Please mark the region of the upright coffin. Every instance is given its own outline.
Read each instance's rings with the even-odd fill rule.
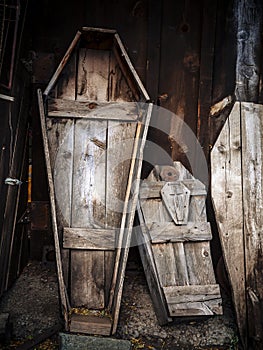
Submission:
[[[235,307],[237,322],[244,349],[262,349],[263,335],[263,318],[262,314],[263,304],[263,275],[262,271],[263,261],[262,247],[263,243],[263,146],[263,106],[258,104],[243,102],[236,102],[220,133],[211,153],[212,191],[212,196],[222,248],[224,259],[232,290],[233,302]]]
[[[165,324],[172,320],[172,317],[185,316],[197,316],[222,314],[222,303],[219,286],[216,282],[210,252],[210,241],[212,237],[211,228],[206,216],[206,190],[204,185],[198,180],[194,178],[180,162],[174,162],[173,166],[156,166],[146,179],[142,182],[140,190],[140,197],[138,205],[139,228],[136,232],[138,245],[157,318],[160,324]]]
[[[117,326],[125,269],[138,193],[144,146],[151,113],[152,105],[147,103],[149,98],[129,59],[118,35],[114,30],[108,30],[92,28],[83,28],[76,35],[43,94],[38,90],[39,106],[48,176],[61,301],[66,327],[69,331],[108,335],[115,332]]]

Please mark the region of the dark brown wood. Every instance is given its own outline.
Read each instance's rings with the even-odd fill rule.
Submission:
[[[261,35],[263,19],[263,6],[261,0],[242,0],[235,2],[235,10],[237,14],[237,50],[236,73],[236,84],[235,95],[238,101],[258,102],[259,94],[260,75],[262,67],[261,62],[262,51],[261,42]]]

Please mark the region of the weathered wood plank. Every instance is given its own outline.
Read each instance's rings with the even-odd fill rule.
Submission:
[[[220,298],[220,288],[218,284],[212,285],[200,285],[172,286],[164,287],[163,289],[168,303],[171,304],[189,303],[196,302],[203,302]]]
[[[151,227],[153,222],[160,222],[160,223],[164,222],[164,223],[168,222],[172,222],[172,218],[163,203],[161,199],[155,199],[149,198],[151,199],[145,199],[141,200],[141,205],[145,220],[146,224],[149,230]]]
[[[70,328],[70,332],[82,333],[87,334],[92,334],[108,336],[111,334],[111,325],[112,327],[111,321],[109,317],[103,317],[91,315],[72,314],[71,317]]]
[[[237,317],[237,323],[242,339],[246,339],[246,306],[245,283],[244,255],[243,220],[241,163],[241,137],[240,114],[240,103],[236,102],[211,152],[211,162],[212,182],[211,189],[212,197],[223,253],[224,259],[229,276],[233,294],[233,300]]]
[[[262,316],[263,296],[263,277],[262,273],[263,259],[262,251],[263,239],[262,229],[263,225],[263,130],[263,107],[257,104],[241,102],[241,109],[242,148],[242,164],[244,224],[245,262],[246,281],[247,295],[248,337],[253,339],[253,348],[260,349],[263,339],[263,320]]]
[[[65,99],[49,99],[48,108],[48,117],[65,118],[70,118],[74,119],[76,118],[99,119],[106,120],[135,121],[138,119],[138,111],[136,103],[132,102],[109,102],[73,101],[69,101]]]
[[[162,223],[156,223],[154,222],[150,230],[150,237],[152,243],[176,242],[195,241],[207,241],[212,239],[211,227],[209,222],[188,222],[187,225],[177,226],[172,222]]]
[[[170,310],[170,315],[175,317],[186,316],[210,316],[215,315],[222,314],[221,299],[222,298],[217,298],[219,299],[208,300],[204,302],[197,302],[173,304],[168,304],[169,312]]]
[[[72,250],[71,255],[71,305],[74,307],[84,307],[92,309],[102,309],[105,307],[104,298],[104,288],[105,284],[104,280],[105,276],[104,261],[104,252],[100,251]]]
[[[88,101],[108,101],[108,88],[109,66],[109,51],[103,50],[93,50],[85,48],[80,48],[79,51],[78,66],[77,89],[77,100]]]
[[[109,120],[108,125],[107,144],[108,142],[107,155],[107,163],[106,184],[107,188],[106,209],[106,219],[107,227],[118,228],[120,227],[126,190],[131,159],[136,127],[136,123],[120,123]]]
[[[160,325],[164,325],[171,321],[169,317],[166,303],[162,289],[159,282],[158,272],[157,272],[153,254],[150,242],[150,238],[149,233],[143,219],[143,214],[141,209],[139,201],[137,205],[137,210],[140,224],[139,228],[135,230],[135,238],[137,242],[138,246],[148,285],[151,292],[151,296],[153,303],[154,310]]]
[[[74,228],[64,227],[63,236],[63,247],[71,249],[78,249],[101,250],[115,250],[115,234],[116,234],[115,230],[104,229],[78,228]]]
[[[46,165],[47,171],[49,190],[52,218],[52,226],[54,239],[56,258],[57,271],[59,284],[59,289],[62,307],[62,312],[64,317],[66,330],[68,327],[68,307],[67,302],[66,291],[63,276],[62,263],[61,258],[59,237],[58,233],[58,229],[56,215],[56,209],[54,187],[52,175],[52,171],[49,153],[47,133],[46,130],[46,126],[42,93],[40,89],[38,91],[38,102],[40,117],[42,134]]]
[[[177,268],[176,264],[176,260],[172,244],[155,244],[152,248],[155,262],[158,272],[160,283],[162,287],[166,286],[175,285],[177,284],[176,275]]]

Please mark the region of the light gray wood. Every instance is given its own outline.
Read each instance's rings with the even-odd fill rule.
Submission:
[[[160,283],[162,287],[166,286],[175,285],[177,284],[175,270],[176,272],[176,262],[173,248],[172,244],[155,244],[153,248],[153,251],[155,262],[158,272]]]
[[[65,118],[79,119],[81,118],[105,120],[114,120],[134,122],[138,119],[138,108],[135,102],[102,102],[98,101],[94,102],[84,101],[69,101],[65,99],[50,99],[48,103],[48,117]]]
[[[206,222],[188,222],[187,225],[177,226],[172,222],[165,223],[153,223],[151,227],[150,232],[151,242],[154,243],[176,242],[195,241],[202,241],[206,240],[207,241],[212,239],[212,235],[211,230],[210,223]]]
[[[222,310],[221,303],[222,302],[221,298],[217,298],[219,299],[210,300],[202,302],[189,302],[176,304],[172,304],[168,303],[168,307],[170,312],[170,315],[174,317],[189,316],[211,316],[215,315],[222,314]]]
[[[105,165],[106,150],[98,146],[92,141],[95,137],[102,143],[106,144],[106,138],[107,122],[103,121],[89,121],[77,120],[75,127],[74,160],[73,180],[72,203],[72,216],[71,223],[72,227],[83,228],[100,228],[105,226]],[[72,305],[77,306],[85,305],[89,308],[103,308],[105,304],[104,299],[105,276],[104,255],[104,251],[98,251],[72,250],[71,255],[71,293]]]
[[[187,224],[188,219],[189,209],[190,191],[182,182],[178,181],[179,182],[167,182],[164,186],[161,191],[162,199],[172,218],[175,223],[183,225]]]
[[[116,333],[120,309],[122,293],[125,275],[125,270],[128,258],[129,249],[132,235],[133,228],[133,224],[139,193],[139,189],[141,174],[143,159],[143,155],[148,131],[153,109],[153,103],[144,104],[143,109],[145,109],[141,111],[142,115],[142,124],[139,147],[136,153],[135,170],[132,178],[134,186],[133,185],[133,190],[130,195],[129,210],[126,219],[125,226],[126,228],[123,237],[123,241],[121,245],[123,248],[121,252],[120,263],[119,275],[116,281],[115,296],[113,306],[113,324],[112,333]]]
[[[168,303],[174,303],[176,304],[192,302],[202,302],[206,301],[220,298],[220,288],[218,284],[212,285],[192,285],[178,286],[174,286],[164,287],[164,292]]]
[[[109,66],[109,51],[105,50],[95,50],[84,48],[80,48],[79,51],[78,66],[77,89],[77,100],[82,101],[108,101],[108,88]]]
[[[57,69],[49,82],[49,83],[44,92],[43,95],[47,96],[53,88],[63,69],[67,63],[70,57],[72,52],[80,39],[81,33],[82,32],[78,31],[75,36],[69,47],[59,65]]]
[[[74,228],[64,227],[63,236],[63,248],[76,249],[99,250],[114,250],[116,245],[115,238],[115,230],[103,229],[79,228]]]
[[[125,196],[129,173],[136,129],[136,124],[122,123],[112,121],[108,121],[108,134],[107,163],[106,183],[107,185],[106,212],[106,219],[107,227],[112,228],[120,228],[121,224],[121,220],[123,213]]]
[[[240,103],[236,102],[211,152],[211,170],[212,174],[211,191],[212,197],[223,254],[226,267],[228,273],[233,295],[233,301],[236,313],[238,327],[242,338],[246,339],[246,308],[245,277],[245,270],[244,266],[245,262],[244,252],[243,221],[241,162],[241,146]]]
[[[39,88],[37,92],[38,96],[38,102],[40,117],[42,135],[47,173],[48,181],[51,210],[52,217],[51,218],[55,249],[57,270],[59,286],[59,290],[62,307],[62,311],[64,318],[66,331],[69,325],[68,322],[68,308],[65,285],[63,277],[62,263],[61,258],[59,238],[57,222],[56,217],[56,209],[54,187],[53,182],[52,171],[49,153],[47,133],[46,130],[46,126],[42,93]]]
[[[263,295],[263,278],[262,274],[263,258],[262,252],[263,238],[262,228],[263,226],[263,105],[241,102],[241,109],[242,147],[242,164],[243,194],[243,208],[244,222],[243,229],[245,248],[245,271],[246,287],[248,292],[247,297],[248,337],[263,341],[263,321],[262,317]]]
[[[163,203],[161,199],[157,199],[157,200],[151,198],[146,200],[141,200],[141,205],[145,220],[148,229],[150,229],[154,221],[155,222],[165,223],[173,221],[172,220],[172,218]]]
[[[71,318],[70,327],[70,332],[89,334],[94,334],[108,336],[111,334],[111,325],[112,327],[111,321],[109,317],[103,317],[92,315],[71,314]]]

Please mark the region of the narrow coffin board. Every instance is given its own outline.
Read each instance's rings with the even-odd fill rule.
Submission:
[[[193,285],[191,286],[175,286],[163,287],[164,293],[168,304],[168,308],[171,316],[204,315],[222,314],[222,309],[219,285]]]
[[[173,222],[167,222],[163,223],[153,223],[152,228],[151,226],[150,232],[151,242],[154,243],[176,242],[193,241],[206,241],[212,239],[211,227],[209,222],[188,222],[187,225],[180,226],[176,226]]]
[[[89,229],[81,228],[72,228],[64,227],[63,244],[63,248],[77,249],[100,250],[115,250],[115,235],[116,231],[107,229],[97,229],[87,228]]]
[[[75,118],[87,118],[94,119],[113,120],[132,121],[136,121],[138,118],[137,106],[135,102],[105,102],[77,101],[72,101],[61,99],[50,99],[48,107],[48,117]]]
[[[107,336],[111,334],[111,330],[112,324],[111,319],[108,317],[102,317],[91,315],[72,314],[71,318],[70,327],[70,332],[75,332],[79,333],[92,334],[103,335]]]

